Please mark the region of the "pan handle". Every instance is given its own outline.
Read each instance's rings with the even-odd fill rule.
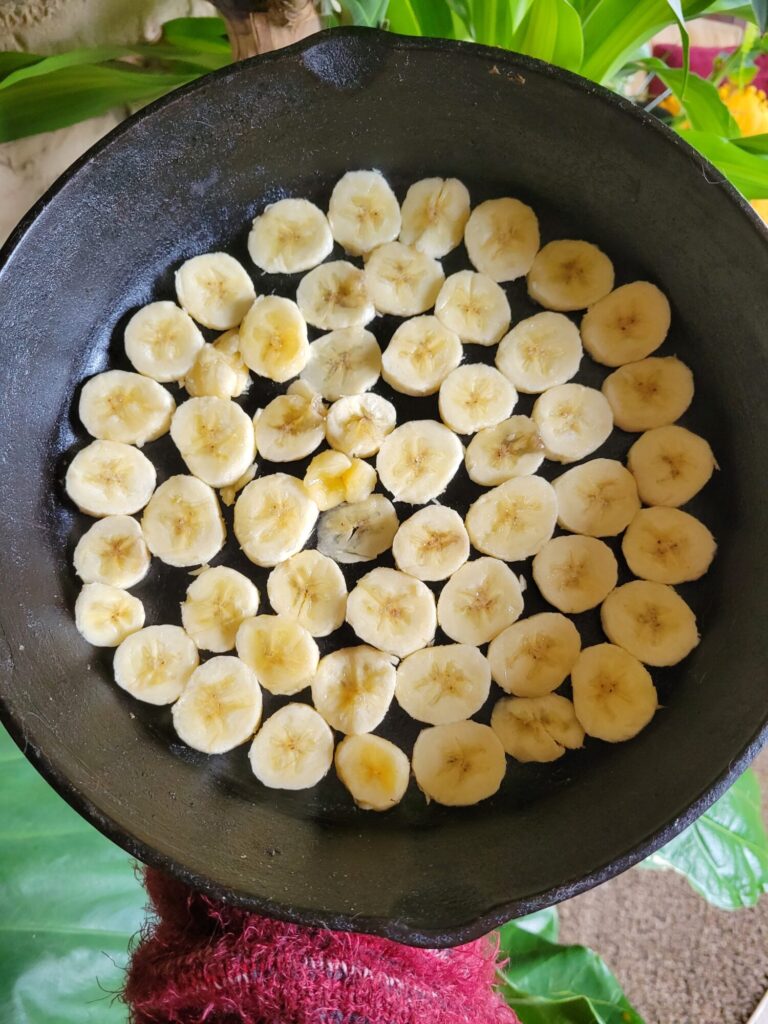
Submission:
[[[239,60],[291,44],[321,29],[322,24],[313,0],[215,0],[216,5],[227,23],[234,59]]]

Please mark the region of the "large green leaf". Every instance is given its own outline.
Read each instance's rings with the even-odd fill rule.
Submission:
[[[691,127],[696,130],[729,136],[739,131],[737,126],[713,83],[693,73],[686,77],[682,69],[669,67],[662,61],[656,58],[650,58],[637,62],[637,66],[648,72],[655,73],[672,92],[680,102]]]
[[[169,20],[163,24],[163,40],[173,46],[198,52],[205,51],[222,54],[231,53],[231,48],[228,40],[226,22],[221,17],[183,17]]]
[[[442,38],[451,38],[454,34],[454,21],[451,9],[445,0],[392,0],[383,5],[386,10],[387,26],[391,31],[402,34]]]
[[[17,51],[5,51],[0,53],[0,81],[8,75],[20,69],[38,62],[43,59],[41,56]]]
[[[730,140],[711,133],[683,129],[679,129],[678,134],[694,148],[713,163],[732,184],[748,199],[768,198],[768,154],[750,151]]]
[[[581,19],[569,0],[537,0],[530,7],[512,39],[512,47],[520,52],[548,61],[576,72],[582,63],[583,41]]]
[[[755,20],[761,34],[766,32],[768,25],[768,0],[751,0],[751,4]]]
[[[730,140],[734,145],[743,150],[750,153],[760,154],[768,156],[768,133],[764,133],[756,135],[734,138]]]

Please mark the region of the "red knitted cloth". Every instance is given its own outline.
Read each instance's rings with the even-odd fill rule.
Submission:
[[[493,990],[497,949],[488,938],[448,950],[414,949],[382,938],[286,924],[216,902],[157,871],[146,869],[146,884],[155,917],[133,953],[124,993],[134,1024],[520,1024],[516,1016]]]

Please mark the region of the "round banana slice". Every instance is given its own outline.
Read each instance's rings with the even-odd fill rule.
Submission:
[[[355,803],[362,809],[382,812],[390,809],[402,800],[408,785],[410,774],[410,766],[407,756],[391,742],[376,735],[363,734],[345,737],[336,748],[335,759],[336,772],[341,782],[349,791]]]
[[[716,542],[710,530],[696,518],[677,508],[653,507],[640,510],[629,525],[622,541],[622,551],[632,573],[642,579],[673,585],[698,579],[707,572],[716,552]]]
[[[571,701],[561,696],[551,693],[543,696],[503,698],[496,703],[491,716],[491,727],[501,742],[506,753],[521,763],[537,762],[546,763],[559,759],[568,749],[577,749],[583,746],[584,730],[578,721]]]
[[[248,741],[258,728],[262,711],[262,694],[254,674],[240,659],[230,656],[217,656],[194,670],[181,696],[172,709],[173,724],[179,738],[190,747],[208,754],[222,754]]]
[[[584,348],[597,362],[613,367],[643,359],[660,347],[667,335],[671,320],[671,312],[668,299],[655,285],[641,280],[619,287],[592,305],[582,319],[580,328]]]
[[[322,512],[333,508],[344,502],[355,502],[362,501],[370,495],[375,487],[377,478],[375,469],[360,459],[351,459],[341,452],[334,450],[325,450],[313,458],[307,469],[303,482],[308,494]]]
[[[519,561],[537,553],[553,535],[557,514],[557,499],[552,485],[539,476],[512,478],[482,495],[470,507],[465,520],[466,528],[472,543],[479,551],[510,562]]]
[[[78,409],[79,416],[85,428],[94,438],[141,446],[147,442],[154,440],[168,431],[175,406],[175,401],[169,392],[154,380],[139,374],[112,369],[88,379],[81,392]]]
[[[266,273],[292,274],[309,270],[321,263],[330,255],[333,247],[333,237],[325,214],[314,204],[304,198],[286,198],[269,205],[254,219],[248,239],[248,251],[253,263]]]
[[[670,425],[646,431],[630,448],[627,458],[628,467],[635,479],[640,498],[647,505],[678,507],[687,503],[708,483],[717,465],[712,449],[705,439],[679,426]]]
[[[192,398],[210,396],[224,399],[240,397],[250,386],[251,380],[248,368],[242,358],[239,347],[240,339],[238,331],[230,330],[221,335],[211,344],[206,344],[198,352],[191,369],[184,378],[183,385]]]
[[[609,742],[620,742],[633,738],[651,721],[658,707],[657,693],[650,675],[641,662],[619,646],[605,643],[583,649],[571,673],[574,705],[576,716],[587,735]]]
[[[208,564],[223,546],[226,534],[219,504],[215,492],[210,486],[193,476],[177,475],[169,478],[158,487],[145,509],[141,522],[146,543],[151,553],[167,564],[178,567]]]
[[[473,363],[455,368],[442,382],[439,392],[439,412],[444,423],[458,434],[473,434],[482,429],[494,426],[509,417],[517,401],[517,393],[508,379],[495,368],[481,363]]]
[[[299,374],[304,368],[309,357],[309,346],[306,323],[296,303],[289,299],[274,295],[264,295],[255,300],[247,312],[239,329],[240,350],[245,364],[256,373],[275,382],[282,383]]]
[[[181,605],[181,618],[184,629],[200,649],[220,654],[232,650],[235,646],[236,635],[240,625],[245,619],[256,615],[259,604],[259,594],[257,589],[247,577],[233,569],[225,566],[216,566],[205,570],[191,583],[187,590],[185,600]]]
[[[544,461],[544,450],[537,426],[528,416],[517,415],[504,420],[497,425],[480,430],[471,440],[465,452],[465,465],[471,481],[484,486],[496,486],[516,477],[534,475]]]
[[[380,171],[349,171],[335,184],[329,204],[328,219],[334,239],[351,255],[363,255],[381,245],[397,238],[401,227],[400,207],[392,190]]]
[[[139,523],[132,516],[114,515],[99,520],[80,538],[74,551],[73,560],[75,571],[84,583],[100,583],[124,589],[134,586],[146,576],[150,563],[150,556]]]
[[[363,501],[350,504],[343,504],[321,515],[318,523],[317,538],[317,549],[339,563],[346,564],[372,560],[390,548],[399,526],[397,515],[392,503],[383,495],[374,493]]]
[[[379,567],[362,576],[349,594],[346,615],[347,621],[360,639],[378,649],[401,658],[433,642],[437,622],[434,596],[423,582],[395,569]]]
[[[438,623],[447,636],[458,643],[479,646],[491,640],[520,617],[523,610],[523,597],[519,579],[505,563],[494,558],[482,557],[466,563],[453,574],[443,588],[438,600],[437,609]]]
[[[203,336],[189,314],[170,301],[162,301],[148,304],[137,311],[127,323],[124,335],[124,344],[127,357],[138,372],[159,382],[168,382],[180,380],[191,370],[198,353],[205,344]]]
[[[257,451],[263,457],[273,462],[297,461],[311,454],[321,443],[324,437],[326,410],[320,398],[293,393],[278,396],[254,417],[254,432]]]
[[[284,473],[276,473],[255,480],[247,485],[236,502],[234,516],[234,533],[245,555],[257,565],[271,568],[301,550],[309,538],[318,516],[318,509],[307,493],[301,481]]]
[[[375,317],[375,308],[367,290],[364,272],[347,261],[332,261],[320,265],[305,275],[299,284],[296,296],[298,306],[307,323],[315,327],[328,331],[364,326]]]
[[[316,709],[332,728],[349,735],[368,733],[377,727],[385,717],[395,693],[395,670],[392,657],[368,646],[356,646],[335,651],[321,659],[311,686],[312,700]]]
[[[573,322],[561,313],[542,312],[518,322],[500,341],[496,355],[496,366],[520,392],[537,394],[567,382],[575,376],[579,368],[583,353],[579,332]]]
[[[585,241],[569,240],[556,240],[545,245],[537,254],[528,273],[527,280],[528,292],[531,298],[546,308],[563,312],[584,309],[606,296],[614,287],[614,269],[611,260],[596,246]]]
[[[398,702],[405,712],[418,721],[433,725],[450,724],[468,719],[483,707],[490,691],[491,675],[487,660],[476,647],[459,644],[432,647],[415,652],[401,661],[397,669],[395,694]]]
[[[565,463],[581,460],[599,448],[610,436],[614,423],[612,407],[605,395],[593,388],[573,383],[553,387],[538,397],[533,407],[531,416],[537,425],[545,447],[546,457],[554,461]]]
[[[615,589],[604,601],[601,610],[601,623],[608,639],[648,665],[661,667],[675,665],[685,658],[698,644],[700,640],[695,615],[687,604],[670,586],[646,581],[636,580]]]
[[[315,641],[306,629],[293,619],[280,615],[263,614],[243,620],[236,633],[236,648],[238,657],[254,672],[260,685],[272,694],[289,696],[297,694],[311,683],[319,662],[319,651]]]
[[[675,357],[653,357],[618,368],[603,381],[602,390],[610,405],[616,426],[628,432],[638,432],[669,425],[681,417],[690,405],[694,392],[693,372],[682,362]]]
[[[341,626],[345,618],[347,598],[347,587],[343,574],[334,560],[315,550],[305,550],[282,562],[271,571],[267,583],[267,591],[271,605],[278,614],[296,621],[314,637],[325,637]]]
[[[199,662],[199,656],[197,646],[179,625],[156,625],[143,628],[126,638],[120,645],[115,653],[113,665],[115,683],[134,697],[147,703],[158,705],[171,704],[180,697]]]
[[[400,241],[417,249],[434,258],[441,258],[458,246],[462,240],[465,226],[470,214],[470,198],[468,190],[457,178],[444,179],[436,177],[420,180],[409,187],[401,209]]]
[[[378,313],[400,316],[412,316],[423,313],[433,307],[445,277],[440,263],[416,249],[394,240],[375,249],[367,259],[365,269],[366,287]]]
[[[371,332],[359,327],[333,331],[317,339],[310,345],[308,361],[302,373],[302,379],[306,381],[327,400],[334,401],[346,395],[358,395],[370,389],[377,381],[381,372],[381,352],[375,337]]]
[[[468,806],[490,797],[498,791],[506,771],[506,758],[501,742],[490,727],[470,721],[428,727],[419,734],[413,749],[412,766],[417,784],[428,800],[449,806]]]
[[[371,394],[346,396],[334,402],[328,411],[325,428],[327,441],[333,448],[342,452],[351,458],[357,457],[362,458],[370,457],[378,452],[385,438],[394,430],[396,423],[396,411],[394,405],[379,395]]]
[[[562,684],[569,674],[581,650],[581,641],[579,633],[572,621],[561,613],[545,612],[514,622],[489,643],[488,658],[493,679],[506,692],[522,697],[540,697],[550,693]]]
[[[253,422],[241,407],[231,400],[214,397],[189,398],[177,408],[171,423],[171,437],[191,473],[214,488],[230,486],[236,482],[254,461],[256,450]]]
[[[498,282],[515,280],[529,272],[540,243],[539,227],[537,217],[532,209],[515,198],[497,198],[480,203],[472,212],[465,227],[464,239],[469,259],[477,270]]]
[[[445,379],[461,362],[463,351],[461,341],[455,332],[447,328],[434,316],[419,316],[406,321],[397,328],[382,356],[382,378],[399,393],[420,397],[435,393]]]
[[[260,782],[269,788],[299,790],[313,787],[327,774],[332,764],[334,743],[331,730],[319,714],[306,704],[293,703],[281,708],[265,721],[255,738],[249,752],[249,759],[253,773]]]
[[[95,646],[104,647],[116,647],[128,636],[142,628],[145,620],[144,606],[141,601],[123,589],[100,583],[87,583],[82,588],[75,603],[75,624],[77,629],[87,642]]]
[[[121,442],[96,440],[78,452],[70,464],[65,480],[65,486],[68,496],[82,512],[95,517],[102,517],[110,515],[130,515],[142,509],[151,498],[156,482],[156,471],[150,460],[135,448]]]
[[[511,313],[508,300],[502,288],[486,275],[465,270],[453,274],[447,278],[438,295],[435,304],[435,314],[445,327],[455,332],[463,342],[489,346],[496,344],[509,328]]]
[[[394,499],[411,504],[424,504],[440,495],[451,481],[463,460],[463,447],[455,434],[442,424],[432,420],[414,420],[397,427],[382,442],[377,458],[376,467],[382,485],[393,495]]]
[[[619,461],[608,459],[594,459],[567,471],[553,481],[558,505],[558,523],[562,528],[575,533],[596,537],[615,536],[624,531],[641,507],[633,475]]]
[[[532,570],[534,581],[547,602],[562,612],[573,614],[582,612],[599,605],[615,587],[618,580],[618,565],[612,550],[602,541],[590,536],[573,535],[556,537],[547,542],[533,559]]]
[[[469,538],[460,515],[452,509],[437,504],[417,511],[399,527],[392,544],[393,556],[398,569],[425,582],[445,579],[454,573],[469,557]]]
[[[184,262],[175,274],[175,287],[179,305],[197,322],[208,328],[224,331],[239,325],[256,297],[254,285],[246,270],[236,259],[226,253],[216,252],[196,256]]]

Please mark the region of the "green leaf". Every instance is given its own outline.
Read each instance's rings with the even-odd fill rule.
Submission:
[[[692,72],[687,78],[681,68],[669,68],[661,59],[649,58],[638,62],[634,65],[648,72],[656,74],[673,93],[680,102],[693,129],[727,136],[738,131],[736,124],[713,83]]]
[[[520,52],[539,58],[574,71],[578,70],[582,62],[583,50],[583,38],[581,21],[577,12],[568,0],[536,0],[527,13],[512,40],[512,46]]]
[[[747,770],[724,795],[691,826],[645,861],[642,866],[657,869],[672,869],[683,875],[695,890],[714,906],[729,910],[755,906],[762,894],[768,891],[768,837],[762,822],[759,784],[753,772]]]
[[[2,916],[0,920],[0,1020],[21,1024],[123,1024],[127,1018],[126,1008],[112,996],[121,989],[129,941],[143,923],[145,895],[137,879],[131,858],[92,828],[45,783],[0,727],[0,769],[4,778],[0,793],[0,878],[2,882]]]
[[[106,47],[99,47],[74,50],[48,57],[38,57],[36,61],[9,74],[0,83],[0,89],[6,89],[22,81],[49,74],[67,68],[77,67],[85,65],[96,65],[129,55],[132,51],[127,47]]]
[[[768,198],[768,155],[764,153],[749,151],[732,140],[710,133],[685,129],[677,129],[679,135],[694,148],[713,163],[730,182],[749,200]]]
[[[500,929],[503,945],[504,941],[503,937],[505,929],[514,928],[521,928],[535,935],[539,935],[553,942],[557,942],[559,931],[559,920],[556,906],[551,906],[542,910],[537,911],[508,923]],[[514,937],[510,940],[514,942]]]
[[[378,28],[385,19],[388,0],[341,0],[342,16],[336,18],[336,24],[353,25]]]
[[[685,94],[689,72],[689,60],[690,40],[686,25],[685,18],[680,0],[665,0],[674,15],[676,21],[681,35],[682,51],[682,67],[683,71],[682,88],[682,94]]]
[[[751,0],[751,4],[755,21],[761,34],[765,33],[768,26],[768,0]]]
[[[389,30],[397,33],[442,38],[451,38],[454,34],[454,23],[451,9],[445,0],[389,0],[388,6],[385,0],[386,16]]]
[[[765,133],[756,135],[733,138],[730,140],[734,145],[747,152],[765,155],[768,155],[768,133]]]
[[[43,59],[41,56],[17,51],[0,52],[0,81],[9,74],[21,68],[34,64]]]
[[[170,20],[164,23],[162,37],[165,42],[173,46],[194,51],[205,51],[226,54],[232,51],[228,40],[226,22],[221,17],[183,17]]]

